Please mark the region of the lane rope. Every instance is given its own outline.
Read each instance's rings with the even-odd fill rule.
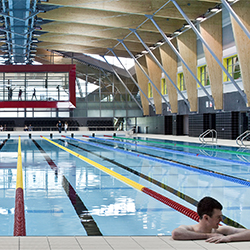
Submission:
[[[17,168],[16,190],[15,199],[15,204],[14,223],[14,230],[13,235],[16,236],[26,236],[25,216],[24,202],[23,183],[22,163],[21,146],[21,139],[19,135],[18,147],[18,151]]]

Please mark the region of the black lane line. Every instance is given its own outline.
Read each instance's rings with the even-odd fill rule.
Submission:
[[[73,206],[76,212],[80,219],[82,224],[86,231],[88,236],[102,236],[102,234],[99,229],[96,223],[81,199],[77,194],[76,192],[63,174],[62,185]],[[54,169],[56,176],[58,173],[58,168],[57,166],[50,157],[37,142],[33,139],[32,140],[33,142],[43,155],[47,162],[50,166],[53,171]]]
[[[1,143],[0,147],[0,151],[1,150],[3,146],[4,146],[8,139],[6,139]]]
[[[182,199],[195,206],[197,206],[198,202],[198,201],[187,195],[175,189],[171,188],[171,187],[144,174],[128,167],[120,163],[110,159],[102,156],[98,154],[83,148],[77,145],[71,144],[73,143],[68,142],[68,145],[78,148],[84,151],[92,154],[99,157],[100,158],[120,167],[150,182],[168,191]],[[239,228],[246,228],[237,222],[223,215],[223,221],[225,224]],[[64,140],[60,139],[59,140],[59,141],[64,142]]]

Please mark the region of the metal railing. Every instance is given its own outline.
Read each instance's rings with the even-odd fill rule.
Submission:
[[[250,137],[250,130],[246,130],[245,132],[240,135],[236,138],[236,145],[237,143],[240,147],[242,146],[246,146],[244,147],[249,146],[250,146],[250,143],[249,145],[245,145],[244,142],[245,139],[246,141],[249,135]]]
[[[205,140],[205,137],[211,134],[211,142],[214,143],[214,142],[217,143],[217,131],[213,129],[209,129],[205,131],[201,134],[200,133],[199,139],[203,144],[209,142]]]

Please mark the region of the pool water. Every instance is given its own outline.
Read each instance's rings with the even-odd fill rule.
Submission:
[[[211,196],[219,200],[223,205],[223,214],[234,223],[250,229],[250,219],[248,215],[250,208],[249,194],[250,164],[250,154],[246,149],[244,154],[237,154],[237,148],[213,147],[216,151],[207,151],[198,145],[160,140],[147,140],[143,138],[134,138],[140,140],[103,138],[85,138],[80,136],[73,138],[50,139],[64,148],[61,148],[42,138],[28,139],[21,139],[26,231],[29,236],[48,236],[87,235],[121,236],[136,235],[170,235],[172,230],[182,224],[195,224],[194,220],[111,175],[106,171],[102,171],[96,167],[98,164],[138,184],[148,188],[196,212],[196,202],[205,196]],[[16,174],[18,139],[1,140],[0,161],[0,220],[0,235],[13,235],[15,196]],[[85,161],[63,149],[72,150],[78,156],[82,156],[94,162],[94,164]],[[190,148],[181,145],[195,146]]]

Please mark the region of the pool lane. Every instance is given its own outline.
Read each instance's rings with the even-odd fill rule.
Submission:
[[[95,162],[90,159],[83,156],[78,153],[50,140],[45,137],[41,136],[42,138],[56,146],[64,150],[77,157],[91,165],[108,174],[111,176],[140,191],[147,194],[152,197],[174,209],[179,212],[185,215],[198,222],[199,218],[198,214],[194,211],[158,193],[153,190],[142,185],[110,169],[105,167],[99,163]]]
[[[75,190],[64,175],[62,175],[62,185],[74,208],[81,222],[81,223],[86,231],[88,236],[102,236],[102,234],[96,223],[81,199],[80,199]],[[55,171],[55,175],[58,175],[58,167],[50,157],[37,142],[35,139],[32,140],[36,146],[42,154],[51,168],[51,169]]]
[[[183,163],[184,162],[179,162],[171,160],[167,158],[159,157],[148,154],[133,150],[127,151],[123,149],[113,148],[113,147],[101,145],[100,143],[87,142],[79,139],[68,137],[62,136],[68,139],[79,141],[94,146],[103,148],[107,150],[111,150],[122,153],[154,161],[180,168],[189,170],[200,174],[207,175],[214,177],[232,182],[250,187],[250,181],[223,173],[215,171],[210,170],[212,169],[207,169]],[[236,163],[235,161],[225,160],[228,163]],[[151,149],[158,150],[160,149],[149,147],[146,148]],[[123,144],[128,145],[128,143],[119,142],[119,144]],[[191,155],[194,156],[194,154],[186,153],[187,156]],[[250,168],[250,163],[245,163],[245,165],[249,165]],[[207,159],[211,159],[211,157],[204,157]],[[217,158],[213,158],[213,160],[217,160]],[[237,162],[237,164],[241,164],[241,162]],[[100,141],[100,138],[95,139]],[[106,140],[104,139],[103,138],[102,142]],[[94,138],[95,137],[91,137],[91,139]],[[218,160],[221,161],[221,159]],[[176,152],[175,150],[174,153]]]
[[[26,228],[26,236],[41,236],[49,235],[53,236],[60,235],[87,235],[78,218],[61,184],[61,176],[56,177],[54,171],[52,171],[42,155],[37,149],[31,140],[22,140],[22,162],[24,189],[24,193]],[[0,151],[1,164],[0,173],[0,196],[1,200],[0,205],[0,218],[1,222],[0,227],[0,236],[13,236],[14,214],[15,196],[17,156],[18,145],[17,140],[8,139]]]
[[[69,142],[67,144],[77,148],[89,153],[97,156],[101,158],[106,161],[113,163],[113,164],[118,166],[123,169],[136,175],[164,189],[180,198],[193,205],[196,207],[198,203],[198,201],[187,195],[155,179],[151,177],[124,165],[114,160],[100,155],[90,150],[88,150],[78,145],[75,145]],[[240,228],[244,228],[244,227],[235,221],[231,219],[224,215],[223,216],[223,222],[227,225],[228,225]],[[64,140],[60,140],[60,141],[65,142]]]
[[[206,151],[218,152],[230,154],[235,154],[239,155],[250,156],[250,152],[243,152],[237,151],[237,152],[229,150],[221,149],[207,148],[189,145],[185,145],[176,143],[169,143],[157,141],[143,140],[139,139],[129,138],[119,137],[113,136],[114,139],[131,140],[136,142],[138,141],[157,144],[166,145],[170,146],[186,148],[195,149],[202,149]]]

